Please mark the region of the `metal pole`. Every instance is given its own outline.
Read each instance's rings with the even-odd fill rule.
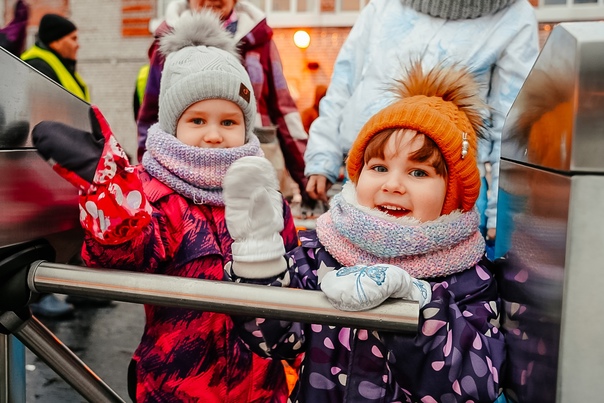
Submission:
[[[31,290],[42,293],[60,293],[78,296],[95,297],[128,302],[196,309],[236,315],[270,318],[303,322],[399,332],[417,332],[419,312],[419,304],[415,301],[390,300],[371,310],[359,312],[343,312],[333,307],[322,293],[315,291],[196,279],[104,269],[93,269],[76,266],[37,261],[31,265],[28,278],[28,285]]]
[[[40,322],[34,316],[24,321],[13,312],[5,312],[0,315],[0,323],[10,331],[19,340],[58,374],[79,393],[90,402],[109,403],[124,403],[124,400],[105,383],[70,350],[62,343]]]

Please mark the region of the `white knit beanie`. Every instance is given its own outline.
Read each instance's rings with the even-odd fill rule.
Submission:
[[[166,57],[160,85],[159,102],[159,126],[165,132],[175,134],[178,119],[189,106],[199,101],[207,99],[222,99],[234,102],[242,109],[245,120],[246,140],[253,132],[256,109],[256,104],[250,79],[240,60],[234,40],[228,32],[223,29],[218,15],[207,10],[201,12],[182,15],[175,24],[172,31],[161,39],[160,50]]]

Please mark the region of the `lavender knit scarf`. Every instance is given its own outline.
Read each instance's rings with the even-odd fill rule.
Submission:
[[[482,258],[485,248],[484,239],[478,230],[479,218],[476,210],[465,213],[457,211],[433,221],[422,223],[409,219],[394,219],[376,210],[371,210],[357,204],[354,186],[351,182],[345,185],[342,193],[335,196],[332,201],[330,210],[318,219],[316,227],[318,238],[332,256],[344,265],[387,263],[399,266],[415,278],[428,278],[448,275],[463,271],[473,266]]]
[[[195,147],[184,144],[173,135],[167,133],[160,129],[158,124],[154,124],[148,131],[146,146],[147,150],[143,156],[142,165],[151,175],[178,193],[193,200],[197,204],[205,204],[215,206],[225,206],[222,194],[222,184],[226,171],[233,162],[245,156],[263,156],[257,137],[251,133],[246,144],[240,147],[216,149]]]

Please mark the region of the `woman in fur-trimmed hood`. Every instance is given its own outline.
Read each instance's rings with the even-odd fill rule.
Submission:
[[[212,3],[201,0],[172,0],[167,7],[164,20],[154,33],[155,40],[151,47],[150,70],[144,99],[140,109],[138,121],[138,158],[141,159],[145,149],[147,129],[158,120],[158,102],[159,88],[164,60],[160,52],[155,51],[160,38],[173,27],[180,17],[205,7],[212,8],[216,12],[220,13],[224,28],[233,35],[243,64],[250,75],[257,104],[256,129],[271,132],[272,140],[270,148],[277,140],[285,163],[285,167],[299,187],[304,200],[309,201],[305,190],[306,180],[304,173],[304,152],[308,136],[303,126],[300,114],[290,93],[282,70],[280,54],[273,40],[273,31],[267,23],[265,13],[247,0],[226,0]]]
[[[478,229],[479,220],[475,204],[480,188],[480,178],[476,161],[478,139],[484,131],[484,105],[477,94],[478,85],[466,70],[457,66],[438,66],[426,72],[415,62],[397,89],[398,100],[372,116],[361,130],[349,153],[347,167],[350,180],[332,200],[330,210],[318,219],[316,231],[300,232],[301,246],[283,256],[263,256],[264,260],[240,259],[235,252],[227,270],[233,280],[322,291],[335,307],[344,311],[361,311],[378,306],[389,297],[420,301],[418,332],[410,334],[271,320],[259,320],[237,323],[247,344],[258,354],[275,358],[290,358],[304,352],[298,384],[291,397],[292,402],[360,402],[375,403],[398,402],[494,402],[501,394],[500,375],[505,359],[504,339],[499,329],[499,301],[495,280],[484,255],[485,243]],[[233,235],[238,231],[237,208],[230,200],[242,187],[259,188],[253,184],[252,156],[233,163],[225,177],[224,186],[227,226]],[[234,236],[234,244],[245,243],[245,239]],[[253,197],[246,206],[255,211]],[[274,221],[264,216],[265,227]]]

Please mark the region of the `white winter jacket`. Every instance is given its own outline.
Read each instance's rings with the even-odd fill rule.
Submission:
[[[426,69],[441,61],[460,62],[470,68],[483,86],[481,95],[492,109],[490,138],[479,144],[479,166],[489,161],[493,167],[491,189],[497,189],[502,127],[507,114],[539,52],[538,27],[533,7],[525,0],[519,0],[497,13],[474,19],[450,20],[435,18],[402,5],[399,0],[372,0],[360,13],[336,60],[330,85],[327,93],[320,103],[319,116],[312,125],[305,155],[305,175],[320,174],[325,176],[333,183],[337,178],[342,160],[363,125],[371,116],[394,100],[393,95],[388,90],[396,79],[403,79],[404,66],[419,58]],[[495,228],[497,191],[490,194],[487,212],[487,228]]]

